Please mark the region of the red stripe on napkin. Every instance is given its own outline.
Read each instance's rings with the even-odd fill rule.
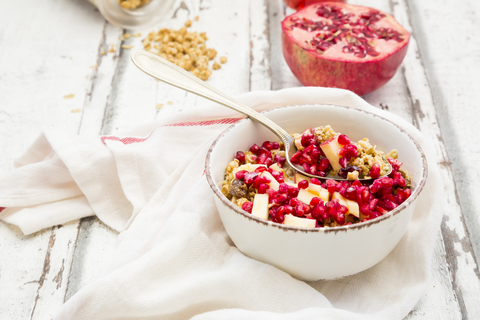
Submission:
[[[5,208],[6,207],[0,207],[0,212],[2,212]]]
[[[202,126],[206,126],[220,124],[232,124],[242,119],[240,118],[224,118],[226,119],[221,119],[205,121],[193,122],[184,122],[165,125],[162,127],[181,127]],[[105,145],[105,140],[110,140],[119,141],[126,145],[134,143],[142,142],[148,139],[150,135],[145,138],[129,137],[121,138],[114,136],[104,136],[100,138]]]
[[[232,124],[242,119],[238,118],[224,118],[226,119],[221,119],[205,121],[195,122],[185,122],[177,123],[166,125],[163,127],[176,126],[186,127],[191,126],[206,126],[218,124]]]

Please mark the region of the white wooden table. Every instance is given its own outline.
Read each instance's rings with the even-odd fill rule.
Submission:
[[[387,85],[364,97],[371,104],[399,115],[416,125],[431,141],[445,183],[443,194],[447,201],[433,259],[432,282],[425,295],[406,319],[480,319],[480,275],[478,267],[480,252],[480,198],[477,194],[480,188],[478,124],[480,113],[480,2],[473,0],[456,1],[436,0],[349,0],[350,3],[371,6],[393,14],[413,36],[404,63],[395,76]],[[118,50],[122,44],[140,46],[141,37],[119,41],[124,31],[107,23],[93,6],[85,0],[67,1],[2,1],[0,9],[0,171],[12,170],[12,161],[32,143],[41,130],[53,128],[88,136],[103,134],[114,135],[138,124],[203,103],[202,99],[149,78],[142,73],[130,62],[130,50]],[[0,319],[49,319],[59,307],[83,286],[91,281],[108,261],[115,245],[117,234],[92,217],[24,236],[17,227],[0,222]],[[228,62],[208,80],[210,84],[231,95],[258,90],[274,90],[300,85],[283,60],[280,41],[280,23],[285,14],[281,0],[177,0],[170,16],[172,20],[162,25],[177,29],[189,18],[200,17],[192,29],[207,32],[209,45],[228,58]],[[100,54],[112,44],[117,48],[116,53]],[[166,107],[157,111],[156,103],[163,103]],[[68,94],[74,94],[73,99],[64,99]]]

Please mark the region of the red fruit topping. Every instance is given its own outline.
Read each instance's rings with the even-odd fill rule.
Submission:
[[[345,198],[352,200],[355,200],[356,196],[356,188],[352,186],[350,187],[348,187],[345,191]]]
[[[260,184],[258,189],[258,193],[261,194],[267,193],[266,192],[269,188],[269,186],[268,185],[263,183],[264,184]]]
[[[249,172],[244,175],[244,180],[246,184],[252,184],[257,177],[258,175],[258,173],[254,172]]]
[[[279,149],[280,146],[278,142],[274,141],[270,142],[272,143],[272,147],[274,150]]]
[[[343,145],[347,145],[351,144],[351,140],[345,135],[339,135],[337,140],[339,144]]]
[[[276,163],[282,168],[286,161],[286,158],[277,154],[274,157],[274,163]]]
[[[266,141],[262,144],[263,145],[261,146],[269,151],[271,151],[273,149],[273,145],[272,144],[270,141]]]
[[[313,197],[310,202],[311,207],[312,206],[316,206],[320,203],[323,203],[323,200],[318,197]]]
[[[289,205],[285,205],[284,208],[285,215],[286,214],[292,214],[294,211],[293,207]]]
[[[273,170],[271,173],[274,178],[279,182],[281,183],[285,181],[285,179],[283,173],[278,171]]]
[[[291,186],[288,186],[288,196],[292,197],[293,198],[297,197],[299,192],[299,188]]]
[[[326,186],[329,193],[333,193],[338,190],[336,190],[338,183],[334,180],[329,179],[329,180],[326,181]]]
[[[249,148],[251,149],[249,149],[252,153],[257,154],[257,153],[260,148],[257,144],[255,144],[251,147]]]
[[[301,159],[302,151],[297,151],[292,157],[290,160],[291,160],[291,162],[296,164],[299,163],[300,157]]]
[[[298,182],[298,186],[300,189],[304,189],[308,188],[309,184],[310,183],[306,180],[301,180],[303,181]]]
[[[380,171],[381,169],[379,164],[378,163],[374,163],[371,168],[369,172],[369,176],[374,179],[377,179],[380,175]]]
[[[310,181],[311,184],[320,185],[321,185],[320,179],[319,181],[317,178],[311,178]]]
[[[257,168],[256,167],[255,172],[256,172],[260,174],[261,173],[264,171],[265,171],[269,170],[265,167],[263,166],[261,166]]]
[[[322,158],[318,163],[317,167],[319,171],[326,171],[328,168],[330,164],[328,159],[326,158]]]
[[[335,87],[348,89],[360,95],[366,94],[380,87],[392,78],[405,56],[410,38],[409,33],[390,15],[372,8],[339,3],[328,2],[328,3],[311,5],[285,18],[282,23],[282,44],[284,57],[291,70],[300,82],[306,86],[314,86]]]
[[[242,205],[242,209],[247,212],[251,213],[253,206],[253,202],[244,202]]]
[[[273,199],[273,198],[277,193],[277,191],[272,188],[270,188],[266,190],[266,194],[270,195],[269,196],[269,199]]]
[[[289,205],[293,207],[295,207],[303,202],[301,202],[301,201],[295,198],[291,198],[289,202]]]
[[[239,164],[243,164],[245,161],[245,155],[243,151],[239,151],[236,153],[236,157],[235,158],[241,163]]]
[[[392,166],[393,170],[398,171],[403,163],[396,159],[392,159],[390,158],[388,159],[387,159],[390,163]]]
[[[235,175],[236,179],[241,180],[243,180],[245,176],[246,173],[247,175],[248,171],[246,170],[240,170],[242,171],[238,171]]]

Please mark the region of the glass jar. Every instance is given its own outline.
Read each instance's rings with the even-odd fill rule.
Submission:
[[[128,9],[124,8],[120,5],[118,0],[87,0],[97,7],[104,18],[114,25],[126,29],[142,29],[158,23],[164,19],[170,10],[175,0],[151,0],[147,3],[134,9]]]

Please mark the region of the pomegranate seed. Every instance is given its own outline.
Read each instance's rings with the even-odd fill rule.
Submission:
[[[330,179],[326,181],[326,183],[327,189],[329,193],[333,193],[337,190],[336,189],[338,183],[335,181]]]
[[[270,188],[266,190],[266,192],[269,196],[269,199],[273,199],[273,198],[278,192],[272,188]]]
[[[384,188],[388,189],[392,188],[393,184],[393,180],[390,178],[385,178],[378,180],[381,181]]]
[[[355,180],[352,184],[352,186],[357,187],[357,188],[362,187],[362,185],[360,181],[359,180]]]
[[[286,214],[292,214],[294,212],[294,208],[293,207],[289,205],[285,205],[284,208],[285,215]]]
[[[273,146],[271,142],[269,141],[265,141],[262,145],[262,147],[269,151],[271,151],[273,148]]]
[[[242,209],[247,212],[251,213],[253,206],[253,202],[244,202],[242,205]]]
[[[259,148],[257,152],[257,155],[260,156],[264,154],[269,157],[271,157],[271,152],[266,148],[262,146],[262,147]]]
[[[330,164],[329,160],[326,158],[321,158],[319,162],[317,167],[319,171],[326,171],[328,168]]]
[[[369,176],[374,179],[377,179],[380,175],[380,169],[381,169],[379,164],[378,163],[374,163],[371,168],[369,172]]]
[[[301,217],[305,215],[305,211],[303,203],[299,203],[295,208],[296,216]]]
[[[287,195],[285,194],[277,194],[274,198],[272,202],[277,204],[281,204],[285,202],[287,199]]]
[[[265,184],[260,184],[259,188],[258,189],[258,193],[261,194],[265,194],[268,189],[269,189],[269,185]]]
[[[362,191],[361,195],[362,199],[362,203],[363,201],[364,203],[369,201],[370,199],[370,192],[368,190],[364,190],[365,191]]]
[[[346,167],[347,159],[344,157],[339,159],[339,163],[342,168],[345,168]]]
[[[295,207],[300,204],[301,204],[301,201],[296,198],[291,198],[289,202],[289,205],[293,207]]]
[[[309,184],[308,180],[303,180],[299,182],[298,181],[298,186],[300,189],[304,189],[308,188]]]
[[[310,202],[311,207],[312,206],[315,206],[319,204],[319,203],[323,203],[323,200],[318,197],[313,197]]]
[[[270,142],[272,143],[272,148],[275,150],[280,148],[278,147],[280,147],[278,142],[274,141]]]
[[[356,196],[356,188],[352,186],[350,187],[348,187],[345,191],[345,196],[346,198],[351,200],[355,200]]]
[[[240,170],[242,171],[238,171],[235,175],[236,179],[241,180],[243,180],[245,176],[246,173],[247,175],[248,171],[246,170]]]
[[[274,157],[274,163],[276,163],[282,168],[284,165],[286,161],[286,158],[277,154]]]
[[[278,192],[280,193],[287,194],[288,192],[288,185],[285,183],[281,183],[279,186]]]
[[[243,164],[245,161],[245,153],[241,151],[237,151],[235,158],[241,163],[239,164]]]
[[[257,154],[257,153],[260,148],[257,144],[255,144],[249,149],[252,153]]]
[[[296,164],[299,161],[302,154],[302,151],[297,151],[292,157],[290,160],[291,160],[291,162]]]
[[[253,182],[258,175],[258,173],[254,172],[249,172],[244,175],[244,180],[246,184],[249,184],[253,183]]]
[[[256,172],[260,174],[261,173],[264,171],[265,171],[269,170],[265,167],[263,166],[261,166],[257,168],[256,167],[255,172]]]
[[[288,186],[288,195],[293,198],[297,197],[299,192],[299,188],[292,186]]]
[[[320,179],[319,181],[317,178],[311,178],[310,181],[311,184],[320,185],[321,185]]]
[[[407,197],[410,197],[412,192],[411,189],[407,189],[409,188],[403,190],[405,200],[409,198]]]
[[[388,211],[379,206],[378,205],[375,212],[377,212],[381,215],[385,215],[384,214],[388,213]]]
[[[379,200],[378,199],[375,199],[371,200],[368,206],[369,210],[373,211],[375,210]]]
[[[351,144],[352,141],[345,135],[339,135],[337,139],[338,143],[342,145],[347,145]]]

